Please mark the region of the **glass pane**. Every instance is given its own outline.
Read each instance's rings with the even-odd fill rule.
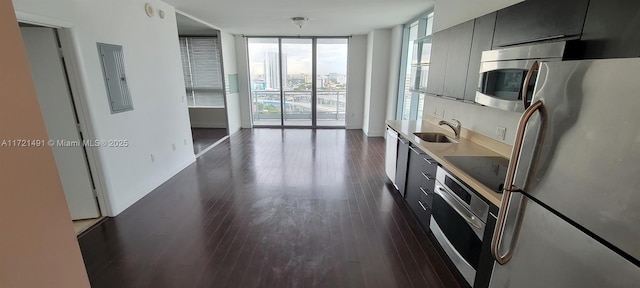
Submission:
[[[317,39],[317,126],[345,126],[346,93],[347,85],[347,69],[348,39],[321,39]]]
[[[432,35],[433,21],[433,17],[434,13],[433,12],[429,14],[427,19],[426,34],[427,35]]]
[[[425,94],[419,94],[419,101],[418,106],[417,119],[423,119],[424,107]]]
[[[248,44],[251,98],[252,104],[252,115],[254,125],[281,125],[282,105],[280,98],[280,79],[278,38],[248,38]]]
[[[404,100],[402,114],[402,120],[410,120],[410,116],[411,100],[411,93],[405,91],[405,95]]]
[[[282,78],[284,97],[284,125],[293,126],[312,126],[312,111],[311,102],[312,88],[311,84],[312,76],[312,39],[285,39],[280,40],[282,41]]]
[[[417,22],[409,28],[409,32],[408,43],[407,47],[408,51],[407,55],[410,56],[406,58],[405,83],[401,83],[404,88],[403,92],[402,113],[400,119],[405,120],[416,120],[411,118],[411,106],[413,93],[411,93],[413,80],[412,75],[416,75],[415,74],[417,67],[413,65],[414,59],[414,49],[416,49],[416,46],[414,46],[414,42],[418,37],[418,24]]]

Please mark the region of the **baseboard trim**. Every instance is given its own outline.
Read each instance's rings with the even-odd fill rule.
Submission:
[[[382,137],[384,136],[386,131],[367,131],[369,132],[364,134],[368,137]]]
[[[191,128],[227,128],[226,125],[227,127],[226,123],[218,122],[219,123],[214,123],[192,122],[191,124]]]

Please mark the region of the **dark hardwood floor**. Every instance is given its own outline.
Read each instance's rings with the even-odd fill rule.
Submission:
[[[384,138],[366,138],[360,130],[253,129],[240,131],[200,157],[197,161],[115,218],[109,219],[82,236],[79,241],[92,287],[385,287],[458,287],[456,280],[437,253],[432,242],[387,179],[384,172]]]
[[[193,140],[194,153],[197,154],[221,139],[227,135],[227,128],[191,128]]]

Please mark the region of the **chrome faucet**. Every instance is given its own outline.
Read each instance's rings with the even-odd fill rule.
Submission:
[[[458,140],[460,136],[461,125],[460,121],[459,121],[455,119],[451,119],[456,122],[457,125],[455,126],[450,122],[443,120],[439,121],[438,125],[446,125],[448,126],[453,130],[454,134],[456,140]]]

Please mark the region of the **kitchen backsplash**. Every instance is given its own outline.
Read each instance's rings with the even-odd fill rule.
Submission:
[[[509,145],[513,145],[517,128],[518,122],[522,114],[520,113],[505,111],[479,105],[437,97],[426,95],[425,100],[423,114],[423,118],[427,115],[433,116],[445,120],[458,119],[461,123],[463,128],[476,132]],[[506,131],[504,139],[498,136],[498,127],[505,127]]]

